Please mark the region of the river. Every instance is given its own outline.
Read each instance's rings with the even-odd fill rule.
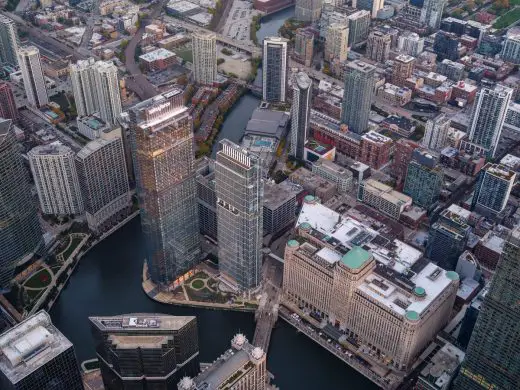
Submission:
[[[111,236],[100,243],[83,258],[51,311],[53,322],[74,344],[79,361],[96,357],[88,319],[89,316],[144,312],[169,313],[175,315],[197,315],[199,330],[199,342],[201,361],[211,362],[230,346],[230,340],[235,333],[242,332],[252,341],[254,330],[253,314],[178,307],[160,304],[148,298],[141,289],[141,280],[144,252],[144,245],[139,218],[136,218]],[[298,333],[281,319],[273,331],[268,357],[268,369],[275,377],[275,384],[283,390],[325,389],[330,390],[376,390],[375,385],[303,335]],[[236,104],[228,115],[214,145],[213,152],[217,150],[218,140],[226,138],[238,143],[254,109],[259,105],[259,99],[247,93]],[[276,35],[283,21],[294,14],[294,7],[265,18],[258,33],[259,42],[266,36]]]

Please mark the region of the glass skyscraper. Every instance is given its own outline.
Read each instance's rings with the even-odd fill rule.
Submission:
[[[285,102],[286,98],[287,68],[287,58],[288,40],[280,37],[266,37],[263,42],[263,65],[262,69],[263,73],[263,100],[270,102]]]
[[[454,390],[513,390],[519,388],[520,380],[520,239],[520,228],[516,227],[512,232],[503,249],[502,257],[499,263],[474,328],[462,367],[454,385]]]
[[[141,221],[146,245],[148,270],[151,278],[155,283],[169,284],[198,263],[200,252],[200,247],[196,190],[192,120],[183,102],[183,92],[178,89],[173,89],[135,105],[129,111],[130,135],[139,203],[141,210]]]
[[[304,160],[304,150],[309,124],[311,107],[312,87],[312,81],[307,74],[303,72],[300,72],[295,75],[293,83],[293,93],[291,129],[291,143],[290,154],[299,159]]]
[[[217,199],[217,217],[218,227],[217,231],[219,247],[218,251],[219,267],[222,276],[232,284],[240,289],[248,289],[256,286],[260,283],[262,238],[263,226],[263,188],[261,163],[260,158],[228,140],[222,140],[216,157],[215,172],[215,179]]]
[[[10,120],[0,120],[0,168],[1,172],[0,189],[0,243],[0,292],[9,290],[10,283],[12,279],[16,265],[28,255],[35,252],[42,243],[42,234],[35,203],[32,198],[31,194],[28,174],[23,165],[22,158],[17,146],[14,130]]]
[[[375,66],[360,61],[349,62],[345,71],[344,97],[343,99],[341,119],[343,123],[347,124],[350,131],[361,134],[367,130],[371,105],[374,94],[374,88]]]

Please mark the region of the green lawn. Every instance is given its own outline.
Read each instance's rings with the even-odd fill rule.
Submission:
[[[63,256],[63,260],[66,261],[70,255],[71,255],[74,250],[80,243],[83,239],[83,238],[76,237],[69,239],[71,240],[70,244],[64,252],[62,252]]]
[[[195,279],[191,284],[192,288],[197,289],[201,289],[204,285],[204,281],[200,279]]]
[[[188,48],[183,48],[185,49],[177,49],[176,48],[175,53],[185,61],[193,63],[193,54],[192,49]]]
[[[45,290],[26,290],[28,297],[32,300],[34,300],[38,298]]]
[[[520,8],[516,8],[512,10],[503,15],[494,23],[493,27],[499,29],[504,28],[509,26],[520,19]],[[520,0],[515,0],[518,1]]]
[[[52,276],[47,269],[41,269],[41,270],[29,278],[24,284],[25,287],[34,288],[43,288],[49,285],[52,279]]]
[[[520,5],[520,0],[509,0],[510,7],[511,6],[513,6]]]

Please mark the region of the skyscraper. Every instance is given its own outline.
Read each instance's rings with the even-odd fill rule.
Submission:
[[[430,227],[426,255],[430,260],[435,262],[444,269],[449,270],[455,270],[458,258],[463,252],[465,248],[470,230],[468,223],[470,212],[455,205],[451,205],[449,208],[442,211],[437,221]]]
[[[13,127],[10,120],[0,120],[0,168],[2,172],[2,180],[0,180],[0,197],[2,201],[0,205],[0,214],[2,218],[2,227],[0,231],[0,291],[8,291],[17,264],[29,255],[35,252],[42,243],[42,233],[35,205],[32,199],[28,175],[23,165],[22,158],[18,149]]]
[[[410,78],[413,74],[414,67],[415,63],[415,58],[411,56],[402,54],[397,56],[394,60],[394,65],[392,71],[392,83],[396,85],[400,85],[400,86],[404,85],[406,79]]]
[[[349,38],[348,42],[349,46],[354,45],[363,41],[367,39],[370,26],[371,16],[370,12],[365,10],[361,10],[348,16],[349,28]]]
[[[105,390],[111,390],[132,389],[136,390],[155,389],[173,390],[183,376],[196,376],[200,372],[197,321],[195,316],[175,316],[160,314],[148,314],[139,313],[105,317],[89,317],[97,356],[100,363],[101,372]]]
[[[24,86],[28,102],[32,106],[38,108],[47,105],[49,101],[47,93],[46,85],[41,63],[39,49],[34,46],[29,46],[19,49],[18,54],[19,64],[22,74]]]
[[[120,128],[116,128],[111,131],[102,132],[99,138],[90,142],[82,149],[78,153],[76,157],[76,166],[87,222],[90,228],[94,233],[99,234],[127,216],[127,212],[130,206],[131,195],[128,180],[123,142]]]
[[[445,114],[440,114],[433,118],[428,120],[425,127],[425,134],[422,143],[422,147],[435,151],[440,151],[447,146],[447,139],[451,121]]]
[[[315,22],[319,20],[321,14],[322,4],[322,0],[296,0],[295,7],[295,19],[299,21],[308,22]]]
[[[369,58],[375,61],[382,62],[388,60],[392,41],[390,35],[384,33],[380,31],[372,31],[368,37],[366,55]]]
[[[338,23],[334,23],[327,27],[328,29],[325,47],[325,59],[330,62],[336,59],[342,62],[347,59],[348,51],[348,39],[349,31],[348,26],[343,24]]]
[[[96,61],[92,58],[86,60],[82,60],[70,65],[70,75],[72,83],[72,87],[79,116],[87,116],[96,113],[105,122],[112,125],[116,124],[121,112],[121,100],[119,90],[118,71],[116,66],[110,61]]]
[[[18,113],[14,96],[11,88],[8,83],[4,82],[0,82],[0,118],[16,120],[18,117]]]
[[[60,215],[81,214],[83,211],[83,204],[78,177],[75,165],[75,153],[67,146],[60,144],[49,144],[35,147],[29,151],[28,156],[33,177],[37,191],[41,209],[43,214]]]
[[[293,58],[297,61],[303,64],[309,68],[312,64],[313,53],[314,45],[314,34],[309,30],[304,28],[300,28],[296,30],[295,36],[295,40]]]
[[[375,66],[359,61],[348,63],[345,72],[345,79],[344,94],[341,117],[343,123],[347,124],[350,131],[360,134],[367,130],[370,110],[374,93],[375,73]]]
[[[399,36],[398,41],[398,50],[401,52],[410,56],[416,57],[423,51],[424,45],[424,38],[421,38],[417,33],[411,32],[406,32]]]
[[[478,175],[472,202],[472,208],[484,214],[493,215],[501,212],[506,206],[516,178],[516,173],[503,165],[487,163],[481,170]]]
[[[270,102],[285,102],[286,98],[287,68],[287,52],[288,40],[280,37],[266,37],[263,42],[263,65],[262,69],[263,75],[263,100]]]
[[[130,126],[130,135],[141,215],[141,220],[146,246],[146,259],[151,278],[155,283],[168,284],[198,263],[200,251],[194,156],[194,149],[192,119],[183,103],[183,92],[178,89],[173,89],[135,105],[129,110]]]
[[[462,367],[459,374],[454,383],[454,390],[517,389],[520,382],[520,346],[519,340],[520,309],[520,291],[518,287],[520,279],[520,227],[515,227],[504,247],[501,260],[499,262],[488,292],[485,297],[481,310],[474,328]]]
[[[366,10],[370,12],[371,14],[371,18],[376,18],[377,16],[378,11],[382,9],[384,5],[384,0],[354,0],[353,4],[353,8],[354,7],[361,10]]]
[[[434,30],[438,30],[440,26],[443,12],[447,0],[425,0],[421,10],[420,22],[427,25],[430,29]]]
[[[195,378],[185,377],[178,384],[177,390],[222,389],[266,390],[268,382],[266,363],[266,354],[261,348],[256,347],[249,343],[245,336],[241,334],[236,334],[231,342],[231,348],[225,352],[215,361]]]
[[[437,165],[437,159],[423,150],[417,149],[412,153],[412,159],[408,165],[403,192],[412,197],[414,203],[425,208],[430,208],[437,202],[441,189],[443,178],[442,170]]]
[[[309,124],[311,106],[312,88],[312,81],[307,74],[303,72],[300,72],[295,75],[293,82],[293,100],[291,110],[291,154],[298,159],[304,160],[304,150]]]
[[[15,22],[11,19],[3,15],[0,15],[0,63],[6,64],[14,67],[18,67],[18,62],[17,53],[19,45],[17,30]]]
[[[26,319],[0,336],[0,389],[5,390],[36,390],[42,389],[65,390],[80,390],[84,389],[79,367],[72,344],[52,323],[49,315],[43,310]]]
[[[472,119],[468,129],[469,138],[472,143],[483,148],[489,156],[494,156],[496,151],[506,116],[507,110],[512,98],[513,89],[500,85],[496,85],[494,89],[488,88],[483,88],[479,91],[470,116]]]
[[[222,276],[239,289],[247,289],[257,286],[260,281],[263,220],[263,185],[260,158],[228,140],[222,140],[216,158],[215,173],[217,200],[218,241],[219,245],[218,255],[219,259],[219,269]]]
[[[193,50],[193,63],[194,79],[197,83],[210,85],[215,82],[217,75],[217,59],[216,34],[212,32],[195,32],[192,34]]]

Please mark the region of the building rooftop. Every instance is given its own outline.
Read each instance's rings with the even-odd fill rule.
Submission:
[[[405,63],[409,63],[415,61],[415,57],[404,54],[400,54],[394,59],[397,61]]]
[[[511,169],[516,170],[520,169],[520,157],[515,156],[511,154],[507,154],[500,160],[500,164],[506,166],[506,167]]]
[[[285,112],[258,108],[253,111],[251,118],[248,122],[246,127],[245,134],[275,137],[275,138],[280,139],[288,124],[290,116]]]
[[[374,143],[377,143],[381,145],[389,143],[392,143],[392,139],[383,135],[372,130],[362,135],[363,140],[364,139],[370,141]]]
[[[31,149],[29,153],[31,155],[38,155],[42,156],[49,155],[65,155],[74,153],[71,148],[62,144],[58,142],[55,142],[50,144],[37,146]]]
[[[371,254],[367,251],[358,246],[353,246],[351,250],[350,250],[341,258],[341,262],[349,268],[352,269],[359,269],[365,264],[372,258]]]
[[[405,205],[407,204],[411,206],[412,202],[412,198],[400,192],[396,191],[391,187],[374,179],[369,179],[365,180],[364,185],[365,185],[365,189],[390,202],[397,205]]]
[[[370,73],[375,71],[376,67],[372,65],[362,61],[356,61],[349,62],[346,67],[363,73]],[[385,35],[379,31],[375,31],[374,34],[379,35]]]
[[[193,316],[177,316],[158,314],[153,314],[133,313],[124,315],[101,317],[89,317],[89,320],[101,330],[114,333],[127,331],[148,333],[151,330],[164,330],[173,331],[180,330],[190,322],[197,318]]]
[[[284,204],[292,199],[295,199],[297,195],[303,191],[303,187],[298,184],[294,183],[288,180],[282,182],[277,184],[270,182],[266,182],[264,185],[264,207],[267,207],[268,209],[275,210]]]
[[[163,48],[159,48],[157,49],[152,51],[144,54],[139,57],[142,60],[148,62],[152,62],[154,61],[166,59],[175,56],[175,53]]]
[[[0,336],[0,369],[12,384],[16,384],[36,370],[61,354],[68,349],[73,347],[72,343],[52,324],[50,317],[45,311],[40,311],[7,331]]]
[[[514,172],[504,165],[489,163],[482,169],[484,170],[488,173],[492,175],[508,181],[515,177],[515,172]]]
[[[325,159],[321,158],[314,162],[313,165],[324,169],[338,177],[344,179],[352,179],[353,175],[351,171],[337,164],[332,161]]]
[[[420,380],[428,383],[434,387],[431,388],[443,389],[452,379],[455,374],[458,367],[462,362],[465,356],[465,353],[451,344],[447,343],[433,356],[427,366],[420,372]]]

